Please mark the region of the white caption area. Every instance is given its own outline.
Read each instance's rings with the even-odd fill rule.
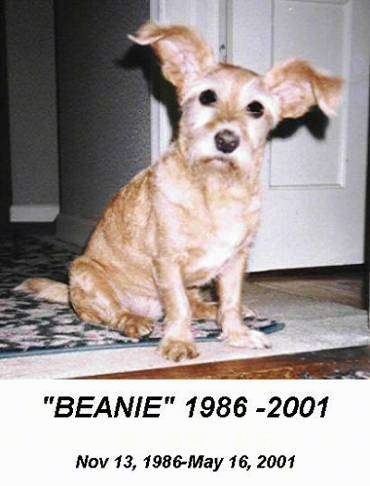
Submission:
[[[6,484],[64,485],[69,484],[89,485],[108,484],[112,486],[120,484],[141,485],[149,481],[162,485],[202,484],[212,481],[212,485],[224,485],[226,481],[250,481],[250,484],[269,485],[355,484],[360,485],[367,484],[369,417],[369,383],[364,381],[291,381],[40,381],[2,381],[1,386],[0,415],[0,460],[2,481]],[[94,407],[83,411],[93,413],[103,396],[109,396],[110,403],[114,404],[117,396],[175,396],[175,403],[161,406],[159,418],[108,418],[102,414],[97,418],[54,418],[54,405],[44,404],[44,396],[61,396],[77,398],[81,396],[95,396]],[[189,408],[184,404],[194,396],[203,397],[209,395],[216,400],[223,395],[234,400],[243,395],[248,399],[247,412],[243,418],[235,418],[232,413],[225,419],[214,414],[211,418],[202,418],[195,408],[194,418],[188,418]],[[300,401],[311,395],[316,402],[329,395],[325,418],[320,417],[321,406],[307,419],[300,416],[268,418],[269,399],[276,394],[283,400],[295,395]],[[173,459],[180,454],[185,461],[191,456],[204,456],[201,467],[145,468],[144,457],[169,454]],[[295,457],[293,467],[257,468],[259,455]],[[231,469],[231,457],[248,456],[249,470],[237,467]],[[126,455],[133,455],[134,470],[123,468]],[[90,467],[75,467],[79,456],[90,459]],[[255,410],[266,406],[266,414]],[[114,460],[122,454],[122,460]]]

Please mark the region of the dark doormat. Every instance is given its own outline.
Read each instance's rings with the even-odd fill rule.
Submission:
[[[19,236],[0,239],[0,358],[57,352],[147,346],[156,346],[163,333],[163,322],[158,322],[150,335],[138,342],[104,326],[93,325],[80,321],[68,306],[36,300],[29,296],[14,292],[13,288],[27,278],[34,277],[44,277],[66,282],[68,265],[80,252],[79,248],[45,237]],[[221,332],[215,322],[194,322],[193,331],[197,341],[215,341]],[[247,326],[260,329],[267,333],[277,332],[285,327],[283,323],[264,319],[244,321]]]

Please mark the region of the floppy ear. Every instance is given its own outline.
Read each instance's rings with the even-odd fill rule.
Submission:
[[[175,85],[181,95],[187,86],[200,76],[204,76],[216,63],[211,49],[196,32],[189,28],[175,25],[166,27],[158,26],[152,23],[145,23],[139,30],[135,36],[129,35],[129,39],[138,44],[143,45],[151,45],[162,65],[162,71],[165,78]]]
[[[343,82],[339,77],[331,77],[318,70],[314,69],[309,63],[296,59],[292,59],[273,68],[267,74],[264,79],[265,85],[272,95],[277,99],[280,109],[280,118],[297,118],[305,114],[313,105],[318,105],[327,116],[334,116],[336,113],[335,109],[339,104],[341,97],[341,90]]]

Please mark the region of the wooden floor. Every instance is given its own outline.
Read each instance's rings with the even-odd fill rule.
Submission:
[[[358,347],[297,354],[245,360],[239,360],[193,365],[181,366],[170,368],[96,376],[88,378],[118,379],[282,379],[360,377],[364,375],[370,376],[370,347]],[[321,269],[266,273],[251,275],[249,279],[259,285],[288,293],[294,295],[314,298],[352,306],[363,309],[367,309],[365,272],[362,266],[348,268],[334,269]]]
[[[349,348],[281,356],[275,356],[263,358],[209,363],[160,369],[111,374],[88,377],[98,379],[299,379],[308,378],[312,379],[337,378],[360,378],[364,376],[370,377],[370,347],[363,347]]]
[[[249,280],[262,286],[294,295],[304,297],[309,297],[322,300],[351,306],[362,309],[367,309],[366,292],[366,285],[365,270],[363,265],[349,267],[317,269],[310,269],[287,271],[259,273],[249,276]]]

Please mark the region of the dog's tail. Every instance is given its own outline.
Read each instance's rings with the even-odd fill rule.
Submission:
[[[30,294],[37,299],[43,299],[54,303],[69,304],[69,294],[68,285],[63,283],[58,282],[45,278],[33,278],[31,279],[27,279],[13,290]]]

